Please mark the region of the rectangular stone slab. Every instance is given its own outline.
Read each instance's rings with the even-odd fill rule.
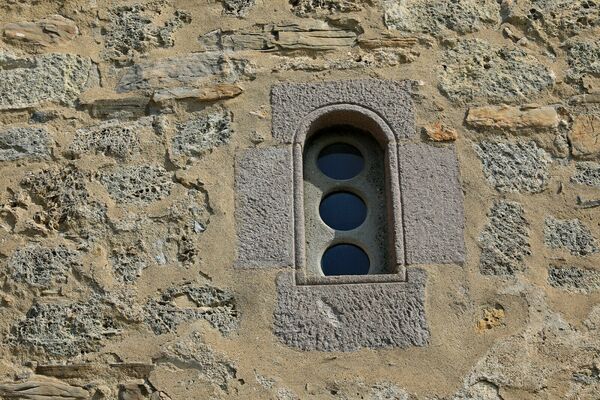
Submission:
[[[426,319],[424,302],[426,275],[425,271],[420,269],[407,269],[407,282],[302,286],[295,285],[292,272],[284,272],[279,275],[277,281],[277,304],[274,313],[274,333],[284,344],[301,350],[332,351],[353,351],[363,348],[383,348],[394,347],[403,348],[428,345],[430,335]]]
[[[397,139],[403,139],[415,136],[415,128],[413,104],[410,91],[411,82],[407,81],[398,82],[373,79],[362,79],[358,80],[347,80],[313,83],[285,83],[274,85],[271,94],[272,116],[272,133],[274,138],[284,143],[292,143],[296,130],[310,113],[324,106],[343,103],[363,106],[376,113],[384,119],[393,131]]]
[[[448,263],[461,263],[465,261],[463,192],[461,187],[458,163],[453,146],[443,147],[436,147],[425,144],[406,144],[399,146],[400,174],[405,242],[405,251],[407,264]]]
[[[235,183],[236,201],[236,210],[235,215],[238,240],[236,266],[253,268],[276,267],[290,267],[294,265],[293,187],[292,153],[289,147],[252,148],[241,154],[236,161]]]

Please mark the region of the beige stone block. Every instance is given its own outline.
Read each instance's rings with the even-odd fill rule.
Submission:
[[[559,119],[558,114],[553,106],[523,106],[519,107],[504,105],[498,106],[487,106],[470,108],[466,120],[467,125],[476,128],[481,128],[499,131],[507,131],[512,132],[554,129],[558,128]]]
[[[593,115],[580,115],[575,117],[569,137],[572,145],[572,151],[574,156],[579,158],[588,159],[595,158],[600,156],[600,117]]]

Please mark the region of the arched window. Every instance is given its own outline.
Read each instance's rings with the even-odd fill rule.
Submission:
[[[358,106],[346,104],[324,107],[311,114],[304,122],[297,133],[294,155],[296,200],[295,204],[297,281],[304,284],[377,281],[381,279],[405,280],[402,243],[401,214],[398,177],[396,141],[384,122],[368,110]]]

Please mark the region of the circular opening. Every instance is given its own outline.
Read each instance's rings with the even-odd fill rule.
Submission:
[[[325,197],[321,202],[319,208],[320,215],[323,222],[333,229],[337,230],[346,231],[354,229],[361,225],[365,220],[367,212],[367,208],[363,200],[355,194],[347,192],[335,192]]]
[[[337,244],[327,249],[322,257],[321,266],[324,276],[347,275],[364,275],[368,274],[370,262],[367,254],[360,247],[350,244]]]
[[[360,151],[355,147],[349,144],[343,143],[334,143],[323,148],[319,154],[317,160],[317,166],[325,175],[333,179],[340,180],[345,180],[350,179],[358,175],[364,167],[364,158]]]

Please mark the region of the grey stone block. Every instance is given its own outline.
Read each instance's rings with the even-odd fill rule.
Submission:
[[[27,108],[37,105],[44,101],[51,101],[72,106],[77,98],[96,74],[90,59],[70,54],[47,54],[29,58],[18,58],[10,54],[0,52],[0,110]]]
[[[109,260],[116,278],[120,282],[128,284],[134,283],[142,274],[142,272],[148,265],[145,255],[148,253],[144,251],[143,244],[137,244],[128,246],[121,245],[113,249]]]
[[[236,267],[288,267],[294,265],[293,176],[291,149],[285,147],[281,148],[249,149],[238,157],[236,168],[236,217],[238,241],[238,249]]]
[[[158,300],[151,300],[144,306],[144,321],[151,329],[157,335],[175,331],[179,324],[189,321],[204,319],[226,336],[238,327],[238,314],[235,299],[232,293],[212,286],[187,284],[181,287],[173,287],[166,290]],[[180,308],[174,303],[174,299],[183,295],[187,297],[196,307]]]
[[[231,123],[232,117],[230,112],[222,111],[204,115],[195,115],[189,120],[177,125],[177,133],[172,142],[172,148],[173,154],[178,156],[183,155],[187,156],[200,157],[214,148],[228,143],[231,137],[232,133]]]
[[[110,196],[118,202],[127,203],[127,202],[144,204],[159,200],[169,195],[174,185],[171,174],[162,167],[154,165],[133,165],[101,171],[97,173],[98,180],[104,185]]]
[[[277,279],[277,304],[274,314],[274,333],[284,344],[303,350],[332,351],[352,351],[364,348],[373,348],[427,346],[430,336],[426,320],[424,300],[426,275],[424,271],[419,269],[407,269],[408,281],[399,283],[299,286],[295,286],[292,272],[281,273]]]
[[[50,150],[51,140],[46,128],[9,128],[4,130],[0,131],[0,161],[10,161],[27,158],[36,159],[46,159],[50,157]]]
[[[496,0],[465,0],[457,1],[435,0],[383,0],[385,25],[389,28],[407,32],[432,34],[436,35],[443,34],[448,29],[462,34],[475,32],[487,26],[498,26],[500,22],[500,6]]]
[[[600,271],[592,269],[588,269],[576,267],[565,267],[551,266],[548,271],[548,283],[553,287],[568,291],[582,293],[588,293],[600,290]]]
[[[235,82],[244,78],[254,79],[255,75],[254,67],[248,60],[231,58],[220,52],[208,52],[204,53],[194,53],[176,57],[161,59],[154,61],[137,64],[127,69],[117,85],[116,92],[126,92],[138,90],[152,91],[159,88],[183,86],[194,86],[200,83],[212,83],[216,81]]]
[[[52,168],[29,173],[22,179],[21,184],[29,193],[32,197],[37,199],[45,211],[39,215],[42,222],[50,229],[76,229],[79,235],[90,234],[106,224],[106,206],[92,199],[87,189],[88,174],[79,170],[71,164],[61,168]]]
[[[257,0],[221,0],[222,2],[223,10],[225,14],[233,15],[238,17],[245,16],[255,4]]]
[[[482,163],[484,174],[489,184],[501,192],[520,192],[537,193],[543,191],[547,186],[550,177],[549,172],[550,157],[544,150],[538,147],[536,143],[532,141],[528,143],[520,142],[519,143],[483,141],[473,146]]]
[[[228,386],[228,381],[236,377],[237,371],[235,364],[228,359],[222,354],[214,351],[209,345],[205,343],[201,333],[197,332],[192,332],[191,334],[162,346],[161,351],[158,357],[153,357],[153,359],[158,359],[161,363],[168,362],[181,368],[188,369],[193,369],[199,372],[200,376],[209,382],[219,386],[222,390],[227,390]]]
[[[506,201],[497,201],[488,213],[489,221],[479,238],[479,246],[481,247],[480,270],[482,274],[491,275],[511,275],[520,270],[524,270],[524,257],[531,254],[529,240],[528,223],[524,217],[524,212],[522,207],[519,203]]]
[[[11,333],[10,342],[15,346],[35,350],[42,350],[52,356],[67,357],[81,356],[83,354],[96,351],[101,347],[103,339],[118,332],[119,324],[111,314],[110,308],[96,297],[92,297],[86,301],[80,302],[58,303],[35,303],[27,312],[24,319],[14,325]]]
[[[105,58],[124,64],[134,58],[138,54],[143,53],[154,47],[172,47],[174,44],[173,33],[184,25],[191,23],[191,14],[182,10],[176,10],[171,18],[161,25],[153,23],[153,19],[159,20],[165,12],[164,7],[168,3],[159,1],[146,4],[137,4],[113,7],[109,11],[109,17],[110,23],[103,30],[104,43],[105,49],[104,53]]]
[[[503,21],[517,21],[524,24],[523,28],[532,31],[539,31],[551,36],[558,37],[561,42],[575,37],[584,38],[592,34],[593,30],[600,25],[600,9],[595,2],[590,4],[587,0],[545,0],[541,1],[517,2],[506,2],[502,3]]]
[[[325,12],[332,13],[359,11],[363,8],[361,4],[365,2],[361,0],[290,0],[293,12],[297,15],[302,16],[307,16],[311,14],[316,14]]]
[[[587,226],[577,219],[567,220],[559,220],[552,217],[545,218],[544,241],[547,246],[554,249],[563,248],[567,249],[571,254],[576,255],[584,256],[600,252],[596,240]]]
[[[480,102],[498,103],[527,102],[532,96],[549,89],[554,85],[555,78],[554,73],[535,58],[523,50],[515,47],[496,47],[485,41],[478,39],[462,39],[456,45],[445,52],[443,62],[445,67],[442,71],[440,78],[440,90],[452,101],[461,103]]]
[[[575,175],[571,178],[571,182],[584,185],[595,187],[600,187],[600,163],[590,162],[581,162],[576,165],[577,170]]]
[[[310,113],[325,106],[345,103],[365,107],[375,112],[387,122],[398,139],[408,138],[414,136],[416,132],[410,81],[399,82],[369,79],[359,80],[333,81],[322,83],[284,83],[273,86],[271,95],[272,113],[272,136],[283,143],[291,143],[298,128]]]
[[[23,282],[35,287],[49,288],[61,283],[65,283],[72,269],[78,269],[82,267],[82,263],[79,254],[63,246],[59,246],[51,248],[43,247],[37,244],[33,244],[26,247],[20,248],[12,254],[8,261],[8,268],[12,279],[17,282]]]
[[[140,150],[140,142],[138,136],[138,132],[143,129],[152,128],[149,120],[130,123],[125,123],[119,120],[110,120],[99,125],[78,130],[67,152],[72,157],[79,157],[85,153],[101,154],[123,160],[128,160],[134,155],[138,154]]]
[[[463,194],[460,181],[460,173],[454,147],[438,147],[422,144],[409,144],[399,146],[400,176],[403,211],[406,263],[410,264],[419,263],[462,263],[465,259]]]
[[[600,44],[596,41],[579,41],[575,42],[567,43],[567,53],[569,68],[567,71],[567,78],[574,81],[581,79],[584,75],[596,76],[600,75]]]

